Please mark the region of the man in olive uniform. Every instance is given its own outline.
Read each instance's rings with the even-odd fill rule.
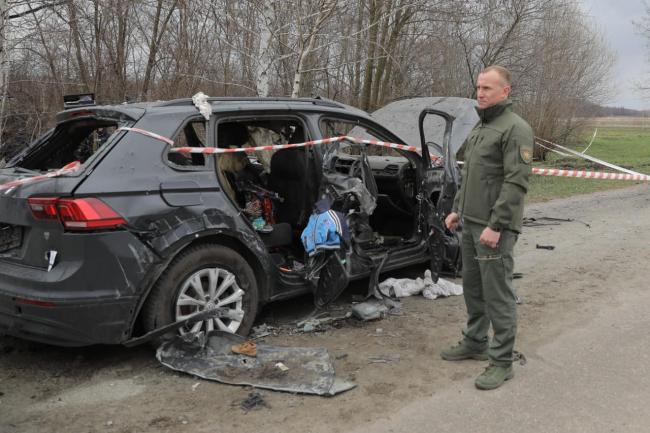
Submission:
[[[489,360],[489,367],[474,381],[478,389],[494,389],[513,377],[513,350],[517,326],[516,296],[512,286],[513,264],[513,249],[522,226],[524,200],[530,175],[534,138],[531,127],[521,118],[511,111],[511,103],[508,98],[511,88],[510,75],[506,68],[491,66],[480,72],[477,82],[477,98],[480,121],[465,142],[465,160],[462,184],[455,198],[453,209],[446,219],[446,225],[451,230],[455,230],[462,218],[463,224],[462,249],[464,294],[468,315],[467,325],[461,343],[441,352],[441,358],[451,361],[466,359]],[[487,334],[491,323],[493,330],[493,339],[489,342]]]

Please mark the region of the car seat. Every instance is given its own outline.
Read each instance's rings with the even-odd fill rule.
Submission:
[[[299,228],[303,226],[306,219],[306,204],[309,186],[307,180],[306,160],[304,149],[296,148],[298,149],[286,149],[277,151],[271,158],[271,172],[269,178],[269,189],[279,194],[284,200],[274,204],[274,210],[276,221],[290,223],[292,227]]]

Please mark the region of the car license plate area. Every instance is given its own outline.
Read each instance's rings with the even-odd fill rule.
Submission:
[[[22,227],[18,226],[4,224],[0,224],[0,252],[4,252],[16,248],[20,247],[22,242]]]

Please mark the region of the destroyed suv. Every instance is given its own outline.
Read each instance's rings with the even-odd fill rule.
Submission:
[[[369,277],[371,294],[380,273],[429,261],[434,272],[460,269],[459,236],[442,228],[460,181],[455,153],[477,119],[472,101],[454,98],[423,98],[394,102],[374,115],[325,99],[254,98],[209,98],[202,113],[190,99],[109,106],[85,106],[58,113],[56,126],[0,168],[0,333],[57,345],[126,344],[169,323],[183,323],[180,333],[216,329],[247,334],[262,304],[311,292],[320,307],[332,301],[352,280]],[[349,228],[349,240],[324,253],[308,257],[300,238],[317,201],[324,198]],[[215,308],[225,313],[192,323],[186,319]],[[234,153],[224,149],[277,145],[269,149]],[[379,142],[406,144],[412,147],[390,148]],[[349,137],[318,144],[312,142],[330,137]],[[394,124],[394,133],[383,125]]]

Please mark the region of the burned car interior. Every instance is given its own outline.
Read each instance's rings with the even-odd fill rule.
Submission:
[[[219,182],[231,200],[254,228],[267,247],[285,286],[302,285],[307,280],[314,288],[316,304],[322,306],[334,300],[347,285],[349,276],[368,274],[372,275],[370,286],[376,287],[377,279],[390,255],[402,250],[425,248],[427,231],[423,225],[423,202],[419,200],[425,166],[417,153],[347,141],[343,141],[314,148],[306,147],[265,151],[225,153],[216,155],[216,169]],[[270,118],[253,117],[249,118],[226,118],[217,122],[216,138],[217,148],[240,148],[282,144],[301,143],[309,139],[302,121],[285,117]],[[334,256],[327,254],[314,259],[306,253],[303,237],[316,203],[323,198],[327,199],[331,210],[344,216],[345,224],[349,225],[350,239],[341,245],[342,250]],[[378,140],[390,140],[387,136],[369,126],[350,119],[324,116],[319,123],[321,137],[349,136]],[[348,269],[336,269],[340,264],[348,261]],[[439,190],[432,193],[436,201]],[[325,279],[317,277],[324,272]]]
[[[268,247],[279,269],[287,273],[301,273],[305,264],[305,252],[300,236],[318,198],[327,197],[331,202],[331,208],[346,215],[350,225],[354,248],[376,254],[418,243],[421,239],[418,235],[418,169],[422,170],[421,159],[415,153],[344,141],[322,146],[317,150],[302,148],[220,154],[216,156],[216,169],[220,183],[232,201],[248,219]],[[217,125],[217,148],[240,148],[279,144],[301,143],[308,139],[301,120],[287,118],[242,118],[219,121]],[[323,118],[320,123],[322,137],[334,137],[344,135],[376,139],[386,139],[378,133],[356,122],[334,118]],[[315,165],[322,157],[322,168],[318,170]]]

